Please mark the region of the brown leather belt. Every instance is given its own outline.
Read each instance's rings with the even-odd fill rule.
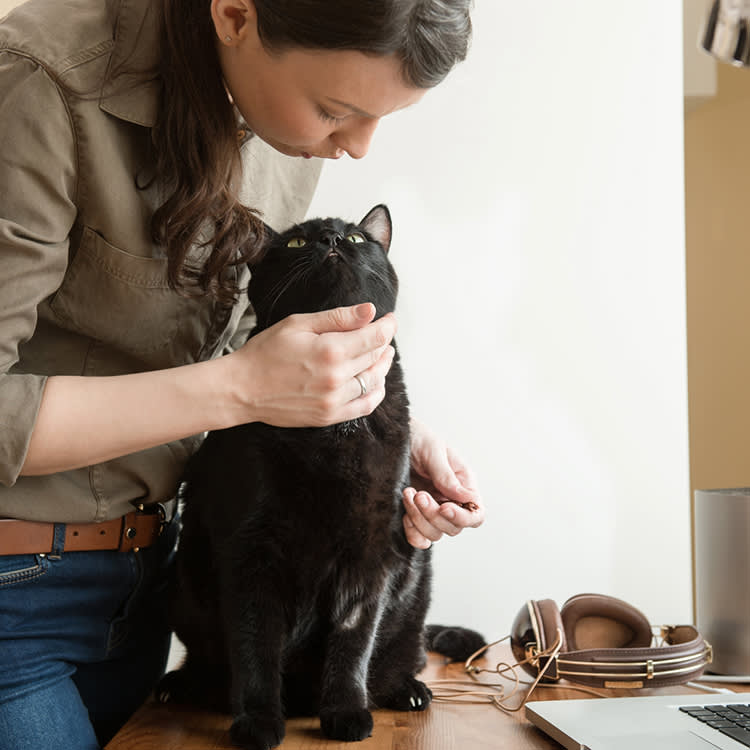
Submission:
[[[133,511],[121,518],[99,523],[65,523],[65,534],[64,551],[100,551],[109,550],[130,551],[148,547],[154,544],[163,530],[166,520],[163,506],[159,505],[158,512]],[[0,555],[39,554],[50,554],[53,550],[55,523],[36,522],[13,519],[0,518]]]

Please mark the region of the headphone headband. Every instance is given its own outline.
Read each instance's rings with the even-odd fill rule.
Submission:
[[[630,688],[670,686],[697,679],[712,660],[712,649],[692,625],[665,626],[661,628],[661,645],[652,647],[653,633],[647,619],[640,611],[619,599],[595,594],[582,594],[569,599],[560,612],[551,600],[528,601],[514,619],[511,636],[511,645],[515,658],[529,674],[546,682],[554,682],[562,678],[588,686]]]

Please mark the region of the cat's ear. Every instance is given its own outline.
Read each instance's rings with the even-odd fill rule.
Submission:
[[[392,234],[392,223],[390,213],[386,205],[380,204],[369,211],[369,213],[359,222],[359,226],[381,244],[385,252],[388,253],[391,244]]]
[[[279,238],[280,234],[276,232],[273,228],[264,222],[263,225],[263,232],[260,244],[265,248],[266,248],[275,242]]]
[[[256,245],[255,251],[250,258],[248,262],[249,267],[251,268],[262,260],[271,246],[277,240],[280,235],[274,229],[264,222],[262,226],[262,232]]]

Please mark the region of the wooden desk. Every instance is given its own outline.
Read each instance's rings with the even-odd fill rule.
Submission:
[[[375,726],[372,737],[360,743],[350,743],[327,740],[320,734],[318,718],[292,718],[287,723],[287,733],[280,750],[495,750],[506,747],[515,750],[559,750],[560,746],[524,719],[524,712],[506,713],[489,704],[455,704],[434,702],[425,712],[401,712],[378,710],[373,712]],[[105,750],[236,750],[229,737],[230,716],[199,711],[191,707],[157,703],[150,701],[143,706],[107,746]],[[428,665],[421,676],[426,682],[441,679],[467,679],[460,664],[445,665],[439,656],[431,654]],[[537,688],[532,700],[556,700],[568,698],[586,698],[587,694],[573,689]],[[609,690],[600,692],[613,696],[686,693],[697,694],[691,688],[680,686],[672,688],[637,690]],[[484,667],[494,666],[499,660],[510,660],[510,649],[503,646],[494,648],[490,656],[477,664]],[[737,691],[747,691],[747,686],[723,685]],[[705,693],[709,703],[711,694]],[[518,705],[518,697],[511,702]]]

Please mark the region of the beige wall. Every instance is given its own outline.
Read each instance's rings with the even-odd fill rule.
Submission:
[[[750,269],[750,94],[750,71],[718,65],[718,95],[685,116],[686,242],[689,423],[691,482],[691,497],[695,489],[750,486]]]
[[[750,72],[721,65],[718,70],[718,96],[686,116],[685,136],[688,359],[689,418],[691,478],[692,489],[750,485],[750,235]]]

